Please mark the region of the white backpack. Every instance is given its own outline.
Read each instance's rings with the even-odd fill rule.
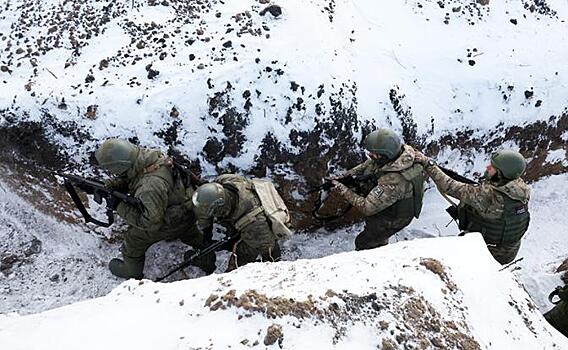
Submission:
[[[266,216],[267,216],[271,223],[274,234],[280,239],[288,239],[294,234],[288,227],[290,220],[289,212],[283,200],[277,191],[272,182],[260,179],[253,179],[252,182],[256,193],[260,200]]]

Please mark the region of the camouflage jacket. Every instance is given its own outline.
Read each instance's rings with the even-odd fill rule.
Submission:
[[[142,149],[135,163],[128,171],[125,176],[115,178],[106,184],[110,187],[124,190],[141,201],[144,210],[140,210],[126,203],[120,203],[117,208],[117,212],[128,224],[140,229],[148,231],[155,231],[165,227],[177,224],[183,220],[187,220],[188,213],[185,189],[175,184],[171,169],[172,165],[171,159],[165,157],[159,150]]]
[[[498,219],[502,217],[504,210],[504,195],[514,200],[527,204],[530,197],[530,189],[526,183],[521,179],[512,180],[500,187],[496,184],[489,181],[484,181],[479,185],[466,184],[452,179],[436,166],[426,167],[426,170],[441,192],[460,200],[460,206],[468,205],[478,213],[479,215],[488,219]]]
[[[215,217],[208,217],[206,213],[202,213],[198,209],[194,209],[199,229],[205,233],[211,230],[216,219],[218,223],[227,228],[229,234],[239,233],[242,240],[254,248],[267,249],[274,246],[275,236],[267,223],[267,219],[263,211],[255,212],[263,208],[259,198],[254,191],[254,187],[251,181],[240,175],[228,174],[224,174],[212,180],[224,186],[227,197],[225,205],[215,213]],[[241,227],[236,227],[237,223],[249,214],[251,218]]]
[[[418,171],[422,172],[422,166],[414,163],[414,151],[412,147],[404,144],[402,153],[396,160],[381,167],[373,160],[370,159],[348,171],[346,175],[351,175],[355,176],[360,175],[375,174],[377,177],[377,181],[366,197],[360,196],[341,183],[337,186],[337,190],[342,197],[366,216],[371,216],[377,214],[401,200],[412,198],[414,194],[413,184],[402,175],[402,172],[414,167],[419,167]]]

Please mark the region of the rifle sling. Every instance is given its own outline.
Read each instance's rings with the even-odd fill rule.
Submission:
[[[114,220],[111,212],[109,216],[108,210],[107,212],[108,222],[103,222],[92,217],[87,211],[83,203],[77,193],[72,183],[66,179],[64,181],[64,185],[66,189],[76,206],[79,211],[80,211],[84,218],[86,223],[93,223],[99,226],[108,227],[112,225]]]

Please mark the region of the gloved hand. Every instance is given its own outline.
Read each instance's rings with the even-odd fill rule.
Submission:
[[[414,158],[415,163],[420,163],[418,164],[426,165],[430,159],[430,158],[424,155],[424,154],[417,150],[415,150],[415,160]]]

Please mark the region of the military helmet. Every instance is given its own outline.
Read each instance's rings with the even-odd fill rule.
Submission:
[[[225,190],[221,184],[213,182],[202,185],[193,193],[192,200],[193,204],[197,211],[204,213],[209,217],[214,216],[217,210],[223,206],[224,206],[226,202],[225,197]]]
[[[391,130],[386,128],[381,128],[371,133],[364,139],[364,146],[367,151],[371,152],[376,153],[387,158],[391,160],[396,158],[399,154],[402,146],[402,142],[398,135]]]
[[[108,139],[101,145],[95,153],[95,157],[100,165],[101,166],[113,174],[118,175],[125,173],[135,162],[140,151],[138,147],[126,140],[120,139]]]
[[[519,152],[511,150],[501,150],[494,153],[491,157],[491,165],[495,168],[500,171],[503,176],[507,179],[511,180],[519,178],[524,172],[526,168],[526,160]]]

